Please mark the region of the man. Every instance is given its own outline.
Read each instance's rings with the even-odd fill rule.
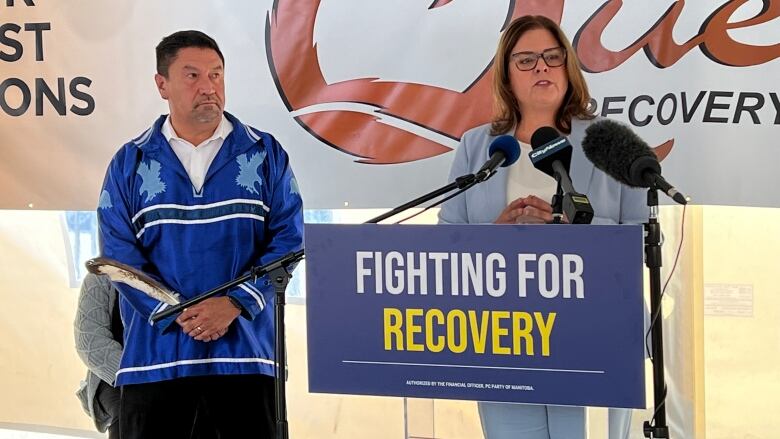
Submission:
[[[169,102],[170,115],[160,117],[147,131],[121,148],[109,166],[98,207],[102,255],[143,270],[188,299],[246,273],[250,267],[265,264],[302,247],[302,203],[286,152],[271,135],[251,128],[224,110],[224,58],[215,41],[199,31],[181,31],[164,38],[157,47],[157,72],[155,79],[160,96]],[[274,438],[273,290],[267,279],[259,278],[189,308],[177,316],[152,324],[150,316],[167,306],[124,284],[117,284],[122,296],[120,306],[125,328],[125,348],[116,381],[122,388],[120,422],[122,438],[189,437],[198,401],[222,438]]]

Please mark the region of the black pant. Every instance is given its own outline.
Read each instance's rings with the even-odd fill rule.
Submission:
[[[107,433],[108,431],[108,439],[120,439],[121,435],[120,434],[120,430],[119,426],[120,424],[119,420],[115,420],[109,427]]]
[[[217,376],[190,377],[160,382],[122,386],[120,424],[122,439],[187,439],[205,436],[195,429],[196,414],[203,412],[213,426],[218,439],[275,439],[275,421],[274,378],[262,375],[221,375]]]
[[[121,396],[120,389],[115,388],[103,381],[101,381],[96,391],[96,400],[92,403],[99,405],[102,411],[108,415],[111,423],[108,429],[108,439],[119,439],[119,416]]]

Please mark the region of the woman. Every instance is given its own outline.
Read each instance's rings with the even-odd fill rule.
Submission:
[[[552,221],[552,208],[549,202],[556,189],[555,180],[534,168],[528,156],[532,134],[540,127],[554,127],[569,139],[573,147],[570,172],[574,187],[588,196],[594,211],[593,224],[643,223],[647,221],[648,211],[645,192],[622,185],[593,166],[585,157],[581,144],[586,128],[595,118],[589,104],[590,96],[575,54],[568,40],[556,23],[543,16],[524,16],[511,23],[501,37],[493,65],[496,113],[492,123],[475,128],[465,133],[457,150],[450,175],[451,180],[460,175],[476,172],[488,157],[488,147],[496,136],[507,134],[514,135],[521,145],[520,159],[510,167],[501,170],[492,178],[444,204],[439,214],[440,224],[487,223],[505,224],[528,223],[548,223]],[[585,439],[585,408],[574,407],[490,403],[479,403],[479,410],[486,439]],[[610,409],[610,439],[627,439],[631,411]]]

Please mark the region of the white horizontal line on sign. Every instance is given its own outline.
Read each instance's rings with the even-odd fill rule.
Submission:
[[[363,361],[355,360],[342,360],[342,363],[362,364],[385,365],[416,366],[439,367],[467,368],[480,369],[520,370],[531,371],[551,372],[570,373],[604,374],[605,370],[587,370],[565,369],[532,368],[516,367],[488,366],[465,365],[453,364],[418,363],[398,362]]]

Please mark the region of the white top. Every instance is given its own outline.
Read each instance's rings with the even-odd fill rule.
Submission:
[[[196,192],[200,192],[202,188],[208,170],[215,157],[219,151],[225,139],[233,131],[233,124],[223,115],[220,123],[211,137],[200,144],[196,146],[178,136],[172,126],[170,120],[170,116],[167,117],[161,129],[162,133],[165,137],[186,171]]]
[[[518,198],[525,197],[529,195],[535,195],[544,200],[550,202],[557,188],[557,183],[554,178],[536,169],[533,165],[530,159],[529,154],[532,149],[530,145],[518,141],[521,150],[519,159],[515,163],[508,167],[507,186],[507,205]]]

